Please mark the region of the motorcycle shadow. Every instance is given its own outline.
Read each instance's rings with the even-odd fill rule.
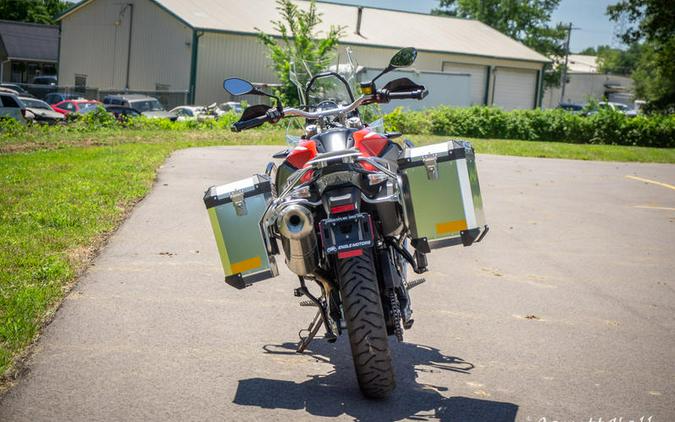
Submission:
[[[304,410],[314,416],[333,417],[345,414],[359,421],[388,421],[404,419],[424,420],[506,422],[515,421],[518,408],[516,404],[457,396],[449,397],[442,395],[449,388],[417,382],[420,373],[445,371],[459,375],[470,373],[474,365],[459,358],[442,354],[439,350],[432,347],[389,341],[395,368],[397,387],[391,397],[385,400],[369,400],[362,396],[356,383],[349,344],[343,335],[334,345],[317,338],[302,355],[295,352],[296,343],[263,346],[264,353],[293,356],[305,362],[321,362],[333,365],[333,370],[327,374],[312,375],[304,382],[262,378],[240,379],[233,403],[244,406],[255,406],[266,409]],[[450,385],[457,383],[457,378],[453,377],[446,383]]]

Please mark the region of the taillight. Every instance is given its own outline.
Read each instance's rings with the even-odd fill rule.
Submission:
[[[331,214],[335,214],[347,212],[355,210],[356,208],[355,204],[345,204],[341,205],[337,205],[330,208],[330,210]]]
[[[363,249],[356,249],[342,252],[338,252],[338,258],[341,259],[349,258],[353,257],[360,256],[363,254]]]

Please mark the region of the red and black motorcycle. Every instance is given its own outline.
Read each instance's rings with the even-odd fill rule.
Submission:
[[[395,54],[386,68],[372,80],[360,83],[361,96],[355,98],[349,80],[340,71],[340,66],[311,76],[300,94],[306,103],[301,108],[284,108],[278,98],[257,89],[249,82],[238,78],[224,80],[224,89],[232,95],[264,95],[276,99],[276,106],[256,105],[247,108],[232,128],[236,132],[291,117],[304,118],[301,136],[294,139],[292,147],[273,156],[284,161],[278,167],[270,162],[265,175],[256,176],[246,189],[241,183],[206,191],[207,207],[230,206],[233,211],[213,212],[212,224],[231,224],[216,234],[221,250],[228,283],[240,288],[276,274],[275,255],[283,253],[287,267],[299,277],[299,285],[294,294],[308,298],[300,304],[319,308],[316,317],[302,336],[297,350],[303,352],[323,324],[327,341],[334,342],[343,332],[348,334],[359,385],[364,395],[374,398],[387,397],[395,387],[395,377],[387,337],[394,336],[402,342],[404,329],[410,329],[414,323],[409,290],[425,279],[409,281],[406,274],[408,264],[416,274],[426,271],[431,240],[416,238],[412,210],[406,211],[404,181],[399,171],[404,153],[411,146],[407,141],[401,145],[391,140],[401,133],[383,133],[373,126],[364,123],[359,107],[406,99],[422,100],[429,92],[408,78],[394,79],[378,90],[375,81],[394,69],[411,66],[417,55],[415,48],[405,48]],[[246,259],[233,257],[242,242],[228,248],[226,236],[244,226],[246,215],[256,221],[265,251],[261,255]],[[482,231],[464,230],[460,239],[465,245],[476,240]],[[424,163],[430,181],[440,165]],[[262,207],[257,214],[254,198],[261,198]],[[321,293],[313,294],[307,286],[317,286]]]

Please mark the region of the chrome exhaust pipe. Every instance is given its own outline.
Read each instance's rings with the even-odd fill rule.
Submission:
[[[314,220],[311,211],[304,206],[295,204],[286,207],[281,211],[278,220],[277,226],[282,239],[282,244],[289,269],[298,275],[306,275],[312,273],[316,268],[318,264],[317,239],[314,227]]]

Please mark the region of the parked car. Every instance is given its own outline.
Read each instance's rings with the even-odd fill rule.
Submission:
[[[610,109],[616,111],[618,111],[624,113],[628,111],[629,107],[626,105],[621,103],[613,102],[599,102],[598,105],[599,109]]]
[[[25,108],[19,99],[15,94],[0,92],[0,118],[12,118],[24,124],[26,120],[25,118],[26,112]]]
[[[570,103],[562,103],[557,107],[563,110],[571,112],[577,114],[582,112],[583,110],[583,105]]]
[[[48,104],[52,105],[61,102],[65,100],[81,100],[85,99],[80,96],[82,95],[71,93],[66,93],[54,92],[46,95],[45,100]]]
[[[64,115],[55,111],[44,101],[31,97],[18,97],[26,109],[26,119],[35,122],[52,124],[64,121]]]
[[[132,108],[123,106],[113,105],[108,105],[103,107],[105,107],[106,111],[110,112],[117,120],[122,120],[126,118],[131,118],[141,116],[141,113]]]
[[[222,115],[223,114],[232,111],[236,113],[240,113],[244,110],[243,109],[240,102],[236,102],[232,101],[231,102],[227,102],[219,104],[218,106],[218,110],[220,110]]]
[[[50,85],[54,86],[57,85],[57,77],[54,75],[44,75],[40,76],[37,76],[33,78],[31,83],[37,85]]]
[[[213,113],[212,115],[207,108],[202,106],[180,106],[171,110],[170,113],[175,114],[178,121],[187,120],[196,120],[201,121],[209,119],[212,119],[216,117]]]
[[[8,83],[0,83],[0,88],[9,89],[10,89],[14,91],[19,95],[23,97],[34,97],[34,95],[27,91],[22,87],[20,85]]]
[[[587,111],[583,114],[589,116],[597,114],[601,110],[611,110],[626,114],[630,110],[629,107],[624,104],[615,102],[609,102],[603,101],[597,103],[597,107],[593,106],[590,104],[586,104],[583,108]]]
[[[634,117],[638,115],[643,113],[643,109],[646,105],[646,101],[644,100],[635,100],[633,104],[633,108],[624,113],[630,117]]]
[[[8,88],[2,87],[0,87],[0,93],[4,93],[18,96],[20,95],[16,90]]]
[[[52,106],[53,110],[64,115],[67,115],[71,113],[77,113],[82,114],[90,112],[96,109],[100,102],[93,100],[65,100],[53,105]]]
[[[103,105],[117,105],[132,108],[147,117],[154,118],[165,118],[174,121],[178,118],[176,115],[166,111],[160,102],[156,98],[139,94],[119,94],[106,96],[103,100]]]

